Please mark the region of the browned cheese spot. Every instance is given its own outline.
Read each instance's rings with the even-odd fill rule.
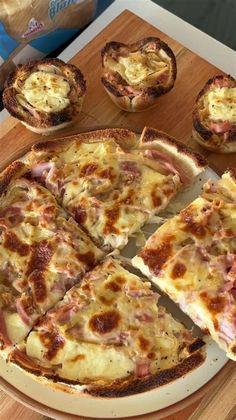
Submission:
[[[121,286],[114,281],[109,281],[111,282],[107,283],[105,287],[110,290],[114,292],[118,292],[121,291]]]
[[[225,299],[224,297],[219,295],[214,297],[210,297],[207,292],[202,292],[200,295],[209,310],[212,314],[217,314],[223,311],[225,306]]]
[[[95,264],[95,257],[93,252],[91,251],[89,251],[83,254],[78,254],[76,255],[79,261],[80,261],[86,265],[86,267],[93,267]]]
[[[44,241],[34,243],[31,247],[31,253],[32,251],[30,262],[29,260],[28,268],[26,274],[26,275],[30,275],[34,270],[43,271],[45,270],[52,257],[53,253],[53,251],[51,245],[46,240],[42,240]]]
[[[117,327],[119,323],[120,319],[120,316],[118,312],[114,310],[113,310],[93,315],[89,322],[89,327],[90,325],[91,330],[100,334],[105,334],[111,331]]]
[[[139,255],[143,260],[145,264],[149,267],[150,271],[156,275],[158,275],[164,265],[170,256],[171,256],[172,250],[171,240],[175,238],[174,236],[170,235],[169,236],[165,238],[165,243],[163,239],[163,242],[159,247],[155,248],[149,248],[142,250],[139,254]]]
[[[184,275],[186,271],[186,267],[183,263],[177,262],[174,266],[172,270],[171,277],[174,279],[179,278],[183,276],[184,276]]]
[[[85,222],[87,217],[86,208],[80,205],[76,205],[76,208],[73,209],[73,212],[75,219],[78,223],[83,225]]]
[[[79,354],[77,355],[71,359],[69,360],[72,362],[76,362],[82,360],[83,360],[87,357],[83,354]]]
[[[104,229],[104,234],[108,234],[113,233],[117,234],[119,233],[118,229],[114,226],[119,217],[119,208],[118,206],[110,209],[106,209],[105,211],[105,215],[106,221]]]
[[[9,250],[17,253],[21,256],[26,256],[28,255],[30,251],[30,247],[28,244],[24,244],[17,236],[17,235],[12,232],[9,231],[5,233],[5,239],[3,245]]]
[[[58,331],[55,329],[50,330],[52,331],[40,331],[39,336],[42,343],[48,350],[45,355],[46,359],[48,360],[52,360],[57,354],[60,349],[64,347],[65,343],[65,341],[63,337],[59,335]]]
[[[199,238],[203,238],[206,234],[206,228],[202,225],[194,220],[193,216],[191,213],[191,209],[188,208],[182,211],[181,211],[180,215],[182,220],[185,224],[184,230],[191,233],[195,236]]]
[[[80,176],[83,177],[84,177],[88,176],[92,174],[98,169],[98,165],[94,163],[90,163],[92,164],[87,164],[82,167],[80,172]]]
[[[141,350],[146,351],[147,351],[150,345],[150,341],[144,337],[142,336],[140,336],[138,337],[139,341],[139,346]]]

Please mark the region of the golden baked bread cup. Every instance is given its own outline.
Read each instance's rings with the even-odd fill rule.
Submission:
[[[158,97],[170,91],[173,87],[175,82],[177,71],[175,55],[168,45],[158,38],[152,37],[148,37],[128,45],[118,42],[110,42],[106,44],[101,53],[102,57],[103,74],[101,81],[106,91],[117,106],[124,110],[134,112],[144,110],[156,105]]]
[[[208,81],[198,95],[196,101],[193,112],[193,137],[201,146],[209,150],[221,153],[227,153],[236,152],[236,80],[230,76],[217,75]]]
[[[26,127],[35,132],[42,134],[49,134],[52,132],[63,128],[74,121],[78,116],[81,109],[86,90],[86,83],[82,73],[76,66],[65,63],[61,60],[57,59],[44,59],[39,61],[33,61],[27,64],[18,65],[14,71],[9,76],[5,84],[5,88],[3,94],[3,102],[5,107],[12,116],[20,120]]]

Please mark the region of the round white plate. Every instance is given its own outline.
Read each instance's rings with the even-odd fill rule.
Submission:
[[[2,378],[9,384],[26,396],[51,409],[55,409],[68,415],[77,415],[97,418],[110,418],[125,417],[144,414],[160,410],[178,402],[193,394],[202,387],[216,375],[228,361],[225,355],[211,339],[207,336],[206,343],[207,358],[204,363],[199,367],[176,381],[146,392],[126,397],[109,399],[92,397],[82,392],[82,388],[78,386],[73,387],[68,385],[53,382],[44,378],[39,378],[23,370],[17,366],[6,362],[3,356],[0,357],[0,370]],[[217,174],[209,168],[197,178],[193,186],[184,192],[178,194],[174,199],[176,210],[178,210],[187,204],[199,195],[204,182],[210,178],[214,180],[218,179]],[[181,321],[189,328],[194,327],[194,331],[196,335],[201,335],[200,330],[194,326],[191,320],[185,315],[181,311],[175,304],[166,297],[161,297],[161,301],[173,315],[173,316]],[[134,241],[131,240],[125,249],[121,253],[127,257],[132,257],[137,251]],[[156,229],[157,225],[146,225],[143,230],[147,236]],[[6,386],[6,391],[15,396],[21,401],[26,404],[28,403],[21,396],[9,391]],[[40,408],[36,405],[34,408],[40,412]],[[44,414],[46,410],[42,410]]]

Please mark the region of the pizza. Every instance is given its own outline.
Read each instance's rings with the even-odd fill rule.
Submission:
[[[166,134],[151,128],[145,128],[141,136],[124,129],[111,129],[79,134],[75,136],[35,145],[29,153],[5,169],[0,175],[0,332],[1,354],[12,362],[37,375],[45,376],[53,380],[82,386],[83,390],[93,395],[111,397],[128,395],[156,387],[178,378],[203,363],[205,357],[202,340],[193,336],[188,329],[157,303],[159,297],[151,288],[150,283],[127,270],[121,263],[118,251],[126,245],[130,236],[139,232],[144,223],[155,221],[158,213],[166,207],[170,200],[182,188],[189,187],[194,179],[206,166],[205,160]]]
[[[231,153],[236,151],[235,143],[236,137],[236,80],[231,76],[216,75],[208,81],[198,95],[196,101],[193,112],[193,135],[196,141],[206,148],[213,151],[224,153]]]
[[[67,126],[76,120],[81,110],[86,91],[86,83],[83,75],[79,69],[74,65],[65,63],[60,59],[50,58],[23,64],[19,64],[8,77],[5,83],[5,88],[3,94],[3,102],[5,107],[11,115],[19,120],[29,129],[34,132],[46,135],[63,128]]]
[[[236,173],[235,168],[227,171],[217,183],[207,182],[201,195],[177,215],[166,222],[148,239],[145,246],[133,259],[133,265],[138,268],[146,275],[164,292],[172,299],[179,304],[180,308],[204,331],[210,335],[227,354],[232,360],[236,360],[236,229]]]
[[[87,270],[92,268],[103,255],[102,251],[95,246],[90,239],[57,203],[51,193],[34,180],[27,178],[27,168],[22,162],[15,162],[6,169],[0,176],[0,236],[1,240],[0,253],[0,343],[2,348],[18,342],[26,336],[38,318],[63,297],[66,291],[76,283]]]
[[[101,51],[103,71],[101,81],[106,91],[115,104],[122,109],[132,112],[142,111],[155,105],[158,101],[158,97],[168,92],[173,88],[175,81],[177,72],[176,59],[174,54],[170,47],[164,42],[158,38],[152,37],[148,37],[131,44],[127,44],[113,41],[107,43]]]
[[[172,197],[183,187],[190,184],[193,180],[206,167],[206,161],[199,155],[191,151],[179,142],[162,132],[151,128],[145,128],[140,137],[128,130],[122,129],[115,129],[101,130],[80,134],[74,137],[35,145],[32,150],[23,160],[31,171],[31,175],[50,190],[60,204],[83,228],[92,238],[96,244],[106,250],[121,249],[127,244],[129,237],[139,231],[145,223],[154,221],[157,214],[166,207]]]
[[[183,375],[200,365],[204,361],[203,342],[200,338],[193,338],[192,334],[180,322],[175,320],[162,306],[157,305],[159,295],[152,290],[149,282],[144,281],[124,268],[118,260],[108,257],[93,270],[86,274],[81,283],[71,288],[60,302],[44,316],[40,320],[31,331],[27,338],[10,355],[10,360],[37,374],[65,382],[83,385],[83,391],[96,396],[109,397],[120,397],[141,392],[164,384]]]

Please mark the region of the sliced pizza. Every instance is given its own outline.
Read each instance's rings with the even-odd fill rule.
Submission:
[[[83,385],[83,390],[93,395],[108,397],[120,397],[131,394],[142,392],[174,380],[197,367],[204,361],[203,340],[193,337],[190,331],[177,321],[161,306],[157,305],[159,295],[152,290],[149,282],[145,282],[135,275],[126,270],[119,261],[109,257],[94,269],[85,275],[80,285],[74,286],[56,306],[45,315],[30,333],[26,340],[11,353],[9,360],[34,373],[63,382]]]
[[[27,179],[26,174],[27,168],[23,163],[15,162],[0,175],[0,239],[1,243],[0,250],[0,343],[3,347],[23,339],[40,316],[62,298],[67,290],[78,281],[84,272],[93,267],[104,254],[92,242],[73,220],[66,215],[63,209],[59,207],[55,199],[50,192],[33,180]]]
[[[178,215],[164,223],[148,240],[145,246],[133,259],[133,265],[138,268],[146,275],[163,291],[181,307],[203,331],[209,332],[212,337],[227,354],[231,359],[236,360],[236,169],[226,172],[216,185],[210,181],[205,184],[203,194],[195,200]]]
[[[170,200],[182,186],[190,183],[204,168],[206,164],[202,157],[188,149],[183,145],[167,135],[154,129],[145,128],[140,138],[133,132],[123,129],[112,129],[95,131],[52,142],[43,143],[33,146],[32,151],[23,159],[31,170],[31,175],[47,187],[61,204],[72,216],[91,236],[98,245],[105,249],[123,248],[128,241],[129,236],[138,231],[148,221],[152,221],[157,213],[166,207]]]

